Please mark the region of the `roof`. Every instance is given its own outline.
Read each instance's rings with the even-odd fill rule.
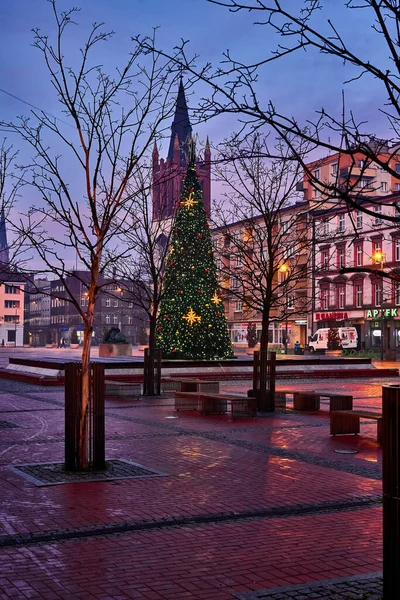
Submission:
[[[178,136],[179,146],[181,151],[180,158],[180,163],[182,166],[186,164],[186,159],[189,154],[189,143],[192,133],[192,129],[189,118],[188,111],[183,83],[181,78],[179,87],[174,118],[171,128],[171,136],[168,154],[169,159],[173,160],[175,136]]]

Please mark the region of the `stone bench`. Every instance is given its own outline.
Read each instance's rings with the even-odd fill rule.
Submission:
[[[105,397],[132,398],[130,399],[138,398],[141,394],[141,384],[136,382],[119,381],[109,380],[105,379]]]
[[[334,436],[344,434],[360,434],[360,419],[366,419],[375,420],[377,423],[377,440],[380,445],[382,442],[382,414],[367,411],[351,410],[342,410],[338,411],[332,411],[330,414],[330,434]]]
[[[202,392],[187,392],[175,391],[175,410],[199,410],[202,415],[230,414],[232,418],[243,417],[256,417],[257,411],[255,398],[250,398],[239,396],[224,395]]]
[[[196,379],[182,379],[177,378],[175,379],[180,386],[179,391],[184,392],[202,392],[219,393],[219,381],[207,381]]]

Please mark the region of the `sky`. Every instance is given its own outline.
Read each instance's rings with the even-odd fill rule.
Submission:
[[[60,10],[78,6],[82,9],[76,19],[80,25],[70,31],[67,48],[73,56],[94,21],[106,23],[106,29],[116,31],[113,40],[105,45],[99,53],[99,59],[105,70],[112,71],[127,55],[131,46],[131,37],[136,34],[151,34],[153,27],[158,27],[158,46],[169,52],[183,39],[190,40],[189,51],[200,55],[199,63],[211,62],[216,66],[227,48],[244,62],[267,56],[279,41],[270,29],[253,25],[255,15],[242,12],[235,14],[206,0],[72,0],[59,0],[57,4]],[[51,7],[47,0],[2,0],[0,4],[0,54],[3,58],[0,64],[0,112],[0,120],[8,121],[15,120],[18,115],[28,115],[30,108],[18,98],[48,112],[53,116],[62,117],[55,95],[50,85],[40,51],[32,47],[33,34],[32,29],[38,27],[44,32],[52,33],[54,29]],[[315,118],[315,112],[322,107],[339,115],[343,83],[352,71],[332,57],[322,56],[313,51],[296,53],[271,65],[260,73],[258,88],[260,100],[266,104],[270,99],[282,113],[295,116],[302,122]],[[344,0],[324,0],[325,9],[317,17],[317,25],[323,28],[326,18],[330,16],[354,50],[382,64],[386,63],[386,55],[371,27],[369,11],[350,11],[344,8]],[[358,118],[368,120],[377,137],[386,137],[388,133],[386,121],[376,108],[383,103],[378,81],[363,79],[346,87],[346,103],[354,109]],[[195,131],[203,141],[207,135],[215,145],[235,130],[237,123],[232,117],[221,117],[199,126]],[[189,98],[189,106],[195,106],[204,89],[198,87]],[[19,140],[7,135],[23,157],[27,151]],[[300,0],[281,0],[288,5],[299,5]],[[168,145],[166,141],[159,156],[166,156]]]

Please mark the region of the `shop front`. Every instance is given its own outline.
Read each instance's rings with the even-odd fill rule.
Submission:
[[[366,348],[378,351],[380,351],[382,358],[393,359],[400,355],[400,307],[387,307],[383,308],[376,308],[365,311],[365,320],[367,324],[366,336],[367,340]]]
[[[367,332],[368,327],[366,323],[364,312],[361,310],[352,310],[348,311],[331,311],[317,312],[314,314],[313,329],[312,333],[315,333],[319,329],[334,327],[356,327],[358,339],[357,349],[359,350],[368,347],[368,339],[369,335]]]

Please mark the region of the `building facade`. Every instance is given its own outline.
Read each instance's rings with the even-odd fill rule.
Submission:
[[[314,276],[311,283],[310,295],[315,299],[309,321],[310,334],[321,328],[332,326],[354,326],[358,332],[359,348],[379,350],[388,358],[400,355],[400,229],[396,222],[387,220],[383,216],[396,217],[400,214],[396,204],[400,201],[400,194],[392,194],[384,197],[375,198],[359,200],[359,205],[373,211],[374,216],[370,216],[359,209],[350,210],[344,205],[325,210],[319,210],[312,213],[312,228],[315,237],[314,254]],[[399,280],[386,278],[382,273],[386,273]]]
[[[85,311],[88,301],[87,287],[85,283],[89,281],[89,273],[85,271],[77,271],[64,281],[39,279],[35,281],[27,295],[25,311],[25,338],[33,346],[56,345],[69,345],[72,330],[76,330],[79,342],[83,340],[84,323],[76,307],[68,298],[72,297]],[[116,326],[126,337],[128,341],[135,345],[139,343],[140,330],[146,323],[146,316],[143,310],[137,307],[135,301],[136,295],[130,282],[124,281],[117,283],[103,279],[100,283],[102,287],[96,302],[93,337],[92,342],[94,346],[102,341],[105,332]]]

